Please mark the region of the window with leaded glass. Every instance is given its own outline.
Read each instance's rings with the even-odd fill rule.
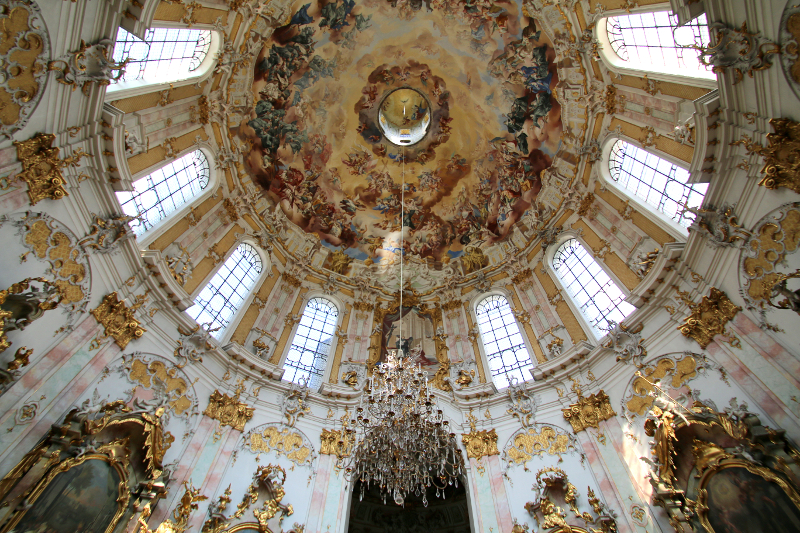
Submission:
[[[208,186],[210,175],[209,161],[200,149],[182,156],[133,183],[133,192],[125,191],[116,193],[124,214],[140,218],[137,222],[132,223],[133,230],[138,236],[143,234],[178,208],[200,194]]]
[[[677,16],[668,10],[609,17],[606,22],[607,35],[613,52],[631,68],[713,79],[716,77],[711,68],[700,62],[698,50],[692,46],[707,46],[710,41],[708,27],[705,13],[682,26],[678,26]]]
[[[619,323],[636,308],[624,301],[625,296],[623,292],[577,239],[570,239],[562,244],[554,255],[553,264],[555,272],[587,320],[591,325],[595,334],[599,339],[611,326],[611,322]]]
[[[136,80],[146,83],[161,83],[175,81],[191,77],[199,68],[209,51],[211,43],[211,32],[207,30],[180,28],[154,28],[147,30],[144,41],[120,27],[119,28],[113,54],[114,61],[119,62],[129,59],[120,82],[130,82]]]
[[[694,219],[694,214],[684,211],[686,207],[700,207],[707,189],[707,184],[687,184],[690,176],[688,171],[643,149],[619,139],[613,146],[609,158],[609,169],[612,180],[627,191],[641,199],[654,209],[660,211],[682,226],[688,227]]]
[[[263,268],[261,257],[251,244],[242,243],[234,251],[194,300],[194,305],[185,311],[200,324],[202,324],[216,338],[220,338],[238,310],[254,286]]]
[[[297,383],[303,380],[312,388],[317,388],[321,384],[333,338],[336,330],[338,315],[338,308],[326,298],[311,298],[306,305],[285,360],[284,365],[284,378]]]
[[[491,376],[495,384],[499,388],[507,387],[511,378],[515,378],[519,381],[525,381],[531,378],[530,370],[533,365],[515,317],[507,299],[503,295],[495,294],[480,301],[476,307],[476,315]]]

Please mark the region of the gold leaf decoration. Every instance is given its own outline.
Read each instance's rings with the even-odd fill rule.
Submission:
[[[0,89],[0,135],[7,137],[24,126],[42,96],[47,74],[45,61],[50,52],[48,38],[43,19],[36,3],[17,0],[2,0],[1,5],[0,23],[3,33],[0,43],[0,70],[5,81]]]
[[[723,335],[727,336],[732,346],[740,345],[740,341],[726,330],[725,326],[742,308],[733,304],[724,292],[712,287],[708,296],[704,296],[701,302],[691,306],[692,314],[677,328],[684,336],[694,339],[704,349],[710,344],[716,335]]]
[[[542,426],[538,433],[536,428],[529,428],[525,431],[518,433],[512,440],[512,447],[507,450],[506,454],[510,462],[517,464],[521,464],[525,463],[535,455],[539,456],[546,454],[554,456],[566,453],[571,444],[568,435],[563,433],[558,433],[557,430],[550,426]]]
[[[338,459],[342,459],[343,457],[347,457],[351,454],[353,443],[348,433],[344,431],[323,429],[322,433],[320,437],[321,441],[320,454],[327,455],[336,455]]]
[[[165,363],[158,361],[153,361],[148,364],[140,358],[136,357],[131,361],[128,376],[133,382],[140,384],[144,389],[149,389],[159,380],[164,386],[164,394],[169,398],[168,404],[178,416],[191,407],[192,403],[187,394],[189,387],[186,381],[181,377],[177,376],[178,369],[174,367],[168,369]]]
[[[485,456],[499,455],[499,451],[497,447],[497,441],[498,437],[494,428],[490,430],[474,430],[467,434],[462,434],[462,440],[467,450],[467,454],[468,458],[480,459]]]
[[[22,164],[22,170],[17,177],[28,184],[28,194],[30,201],[30,205],[34,205],[40,201],[46,199],[58,200],[68,195],[64,186],[66,182],[61,169],[68,166],[76,166],[82,157],[89,155],[85,153],[80,149],[75,150],[72,155],[64,159],[59,158],[59,148],[51,146],[56,137],[51,134],[40,133],[25,141],[14,141],[17,151],[17,157]]]
[[[769,123],[773,126],[774,132],[767,135],[768,147],[756,147],[755,151],[764,158],[764,166],[761,171],[765,175],[758,184],[769,189],[788,188],[796,193],[800,193],[800,167],[797,162],[800,158],[800,123],[787,118],[772,118]]]
[[[312,451],[310,447],[304,443],[304,437],[298,432],[293,432],[288,428],[284,428],[281,432],[277,427],[269,426],[260,432],[254,431],[249,435],[249,444],[250,450],[254,453],[258,453],[262,452],[266,453],[274,451],[278,455],[284,455],[290,460],[298,464],[311,463]]]
[[[146,330],[140,326],[140,322],[134,317],[135,306],[130,308],[125,305],[124,301],[120,301],[116,292],[113,292],[105,297],[99,306],[91,312],[98,322],[105,327],[104,335],[112,337],[120,348],[124,349],[132,339],[141,337]]]
[[[609,397],[602,389],[596,394],[592,394],[588,397],[580,396],[577,403],[573,404],[567,409],[562,409],[562,413],[565,419],[570,422],[572,428],[575,433],[581,432],[590,427],[599,429],[599,422],[612,418],[616,413],[610,405]]]
[[[209,399],[209,404],[203,414],[211,418],[219,421],[221,426],[229,426],[239,431],[243,431],[245,425],[252,417],[254,413],[254,409],[239,401],[240,393],[239,389],[233,397],[215,390],[211,395]]]

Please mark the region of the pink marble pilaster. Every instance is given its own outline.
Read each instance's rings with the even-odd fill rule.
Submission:
[[[508,497],[503,478],[502,468],[499,455],[494,455],[486,458],[491,484],[497,522],[503,532],[507,531],[510,532],[513,526],[513,521],[508,501]]]

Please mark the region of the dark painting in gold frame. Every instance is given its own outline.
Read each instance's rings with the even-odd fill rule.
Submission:
[[[110,464],[106,456],[99,455],[64,461],[57,466],[37,485],[30,498],[32,505],[27,511],[12,518],[13,526],[6,531],[10,533],[111,533],[115,528],[127,505],[127,492],[124,481],[124,471]]]
[[[738,464],[727,464],[704,475],[699,485],[698,512],[701,523],[707,533],[795,533],[800,531],[800,497],[797,490],[770,469],[742,462]]]

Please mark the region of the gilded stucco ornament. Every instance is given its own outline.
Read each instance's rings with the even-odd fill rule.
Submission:
[[[510,405],[506,412],[517,418],[523,428],[531,427],[535,422],[535,415],[539,402],[539,398],[528,390],[528,382],[519,383],[516,377],[512,376],[509,381],[509,385],[506,391]]]
[[[116,64],[111,57],[114,43],[111,39],[102,39],[93,44],[88,44],[81,39],[79,48],[47,63],[47,71],[54,71],[58,82],[70,86],[73,91],[79,88],[84,95],[89,96],[89,92],[93,85],[100,87],[108,86],[113,81],[117,81],[124,75],[126,66],[130,58]]]
[[[731,407],[721,411],[698,402],[687,408],[679,405],[653,406],[645,423],[645,433],[653,439],[651,446],[652,459],[641,458],[650,466],[649,479],[653,489],[653,503],[664,508],[676,533],[684,533],[701,530],[713,533],[710,514],[724,512],[709,496],[719,495],[719,484],[714,489],[711,483],[715,476],[733,474],[732,469],[752,479],[762,478],[756,483],[758,490],[778,490],[797,508],[794,512],[800,512],[800,494],[797,487],[797,469],[793,466],[796,452],[786,440],[784,430],[775,430],[764,427],[757,416],[747,411],[746,404],[738,405],[734,397],[731,401]],[[747,500],[740,500],[743,507],[735,509],[740,513],[757,512]]]
[[[701,233],[711,245],[724,247],[741,246],[750,238],[751,234],[739,224],[738,217],[735,213],[736,205],[724,204],[716,209],[712,206],[691,208],[687,208],[683,211],[693,213],[696,217],[690,228]]]
[[[470,433],[462,434],[462,441],[467,451],[467,458],[478,460],[486,456],[499,455],[499,451],[497,445],[497,441],[498,437],[496,433],[495,429],[487,430],[479,430],[473,429]]]
[[[755,72],[768,69],[772,66],[772,56],[781,53],[781,46],[758,34],[748,31],[747,22],[743,22],[741,28],[734,28],[718,21],[709,24],[709,32],[714,35],[715,45],[703,46],[694,46],[699,52],[698,58],[705,66],[711,66],[714,73],[724,73],[730,68],[734,73],[734,84],[738,83],[744,79],[744,73],[752,78]]]
[[[353,442],[352,437],[347,433],[345,429],[339,430],[333,430],[323,429],[320,437],[321,443],[320,450],[320,454],[325,455],[335,455],[340,460],[345,457],[349,457],[352,452]]]
[[[560,533],[571,533],[576,525],[575,521],[581,521],[584,527],[590,527],[591,531],[599,533],[615,533],[617,529],[615,515],[595,494],[591,487],[587,487],[588,500],[594,514],[588,511],[581,511],[577,503],[579,495],[576,487],[570,482],[565,471],[557,467],[547,467],[538,471],[532,488],[535,496],[534,500],[525,504],[524,508],[536,521],[543,530],[558,528],[553,531]],[[568,506],[573,515],[568,514],[558,503]]]
[[[622,323],[618,323],[611,321],[610,324],[611,328],[607,331],[606,340],[601,344],[605,348],[609,348],[615,352],[616,356],[616,361],[628,363],[629,362],[638,365],[642,358],[647,357],[647,351],[643,344],[644,339],[641,335],[644,325],[641,324],[633,328],[629,328]]]
[[[554,425],[534,424],[517,432],[511,437],[503,455],[506,463],[510,466],[524,465],[535,456],[540,456],[548,455],[556,457],[561,461],[562,455],[571,452],[577,451],[577,442],[574,436]]]
[[[254,409],[239,401],[240,396],[243,391],[243,386],[240,384],[236,389],[235,393],[232,397],[216,390],[211,394],[208,406],[203,414],[208,417],[219,421],[220,426],[229,426],[238,431],[243,431],[245,425],[252,417],[254,413]]]
[[[616,413],[610,405],[609,397],[602,389],[598,393],[589,395],[587,398],[580,394],[577,403],[570,405],[568,409],[562,409],[562,413],[565,419],[570,422],[573,430],[576,434],[591,427],[599,430],[599,422],[612,418]]]
[[[46,61],[50,53],[50,41],[40,9],[35,2],[22,0],[1,0],[0,5],[0,24],[3,29],[3,38],[0,47],[0,136],[10,138],[13,133],[23,128],[42,97],[47,79]]]
[[[252,429],[245,434],[243,442],[243,447],[253,453],[274,453],[278,456],[284,455],[295,464],[302,466],[310,466],[316,457],[313,446],[304,434],[298,430],[294,430],[281,424],[266,424]]]
[[[195,363],[203,363],[203,355],[205,355],[215,348],[211,340],[211,333],[218,330],[219,328],[208,330],[199,325],[189,330],[184,330],[179,324],[178,329],[179,338],[177,342],[178,345],[174,351],[174,355],[178,363],[177,368],[182,368],[190,362]]]
[[[57,289],[51,282],[41,277],[28,278],[13,284],[8,288],[0,291],[0,353],[10,346],[6,333],[13,330],[22,330],[35,320],[39,318],[45,311],[55,309],[60,302]],[[42,291],[32,285],[33,281],[43,285]]]
[[[30,205],[34,205],[40,201],[46,199],[58,200],[68,195],[65,186],[66,182],[61,169],[70,166],[75,167],[84,156],[92,156],[79,149],[74,149],[72,155],[63,159],[59,157],[60,148],[51,146],[55,139],[55,135],[40,133],[25,141],[14,141],[17,151],[17,158],[22,164],[22,171],[17,174],[17,178],[27,183]]]
[[[288,391],[283,396],[280,407],[282,415],[287,421],[287,425],[293,427],[298,418],[310,412],[310,408],[307,404],[307,400],[310,390],[305,379],[300,378],[300,383],[292,382]]]
[[[788,308],[800,313],[800,299],[795,291],[789,290],[786,286],[788,280],[797,277],[799,273],[787,268],[786,256],[796,252],[800,243],[800,203],[793,203],[782,206],[764,217],[755,225],[751,238],[743,249],[740,261],[740,272],[742,276],[743,294],[749,308],[759,309],[763,316],[768,308]]]
[[[105,296],[99,306],[91,312],[97,321],[104,326],[104,336],[113,338],[118,346],[123,349],[127,346],[130,341],[141,337],[146,331],[135,317],[134,312],[143,304],[144,300],[137,298],[137,302],[129,308],[125,304],[124,300],[120,301],[116,292]]]
[[[683,335],[696,341],[704,349],[711,343],[716,335],[724,335],[732,346],[741,347],[741,343],[738,338],[726,329],[726,324],[735,317],[742,308],[732,303],[724,292],[712,287],[708,296],[704,296],[701,302],[690,306],[692,312],[678,328]]]
[[[765,175],[758,184],[772,190],[784,187],[800,194],[800,124],[788,118],[774,118],[769,121],[775,131],[767,135],[768,146],[764,147],[753,142],[749,136],[745,136],[731,145],[744,145],[748,153],[756,153],[764,159],[764,165],[760,172]]]
[[[91,251],[102,254],[111,253],[115,252],[123,242],[134,237],[128,223],[136,218],[131,216],[114,214],[108,217],[102,217],[92,213],[91,231],[82,239],[78,243],[85,252]]]

